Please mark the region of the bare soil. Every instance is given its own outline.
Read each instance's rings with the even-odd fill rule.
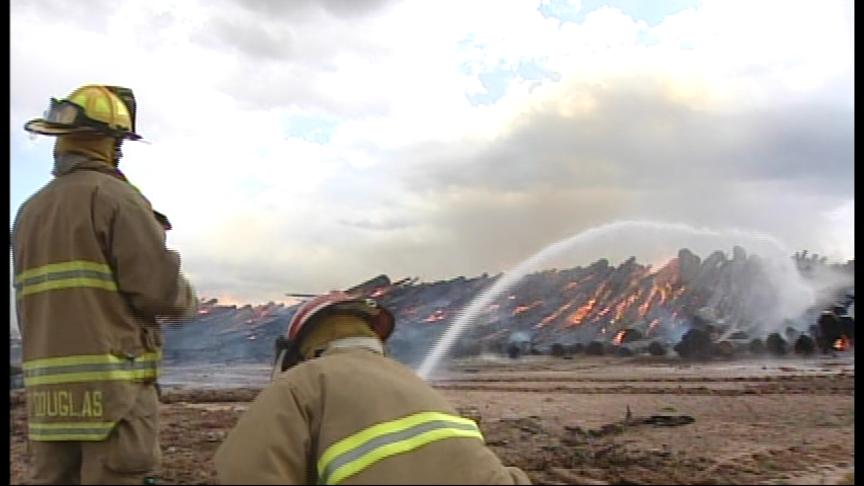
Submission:
[[[465,415],[478,420],[488,444],[506,464],[522,467],[537,484],[854,484],[854,362],[852,357],[687,364],[672,359],[581,357],[571,360],[535,357],[518,360],[480,359],[458,361],[434,378],[434,384]],[[161,415],[163,461],[160,482],[164,484],[217,484],[212,458],[216,449],[259,390],[253,388],[199,389],[176,388],[164,391]],[[26,451],[26,418],[20,390],[12,393],[11,484],[27,484],[29,461]],[[693,418],[691,423],[668,424],[682,416]]]

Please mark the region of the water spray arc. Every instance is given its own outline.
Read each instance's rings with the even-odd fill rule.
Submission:
[[[781,256],[791,255],[791,251],[781,242],[772,236],[766,234],[735,229],[724,229],[696,228],[686,224],[638,220],[615,222],[592,228],[549,245],[504,274],[489,288],[475,298],[457,314],[454,320],[423,361],[417,371],[418,375],[424,379],[428,379],[438,364],[466,328],[473,323],[482,312],[500,296],[530,272],[539,270],[542,265],[579,245],[590,243],[602,237],[628,230],[655,231],[704,237],[727,237],[754,242],[766,243]]]

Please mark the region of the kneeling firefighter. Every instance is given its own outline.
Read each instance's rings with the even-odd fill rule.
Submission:
[[[473,421],[459,416],[445,399],[408,368],[385,356],[384,344],[394,328],[394,316],[372,299],[357,298],[342,292],[334,292],[305,302],[292,317],[285,336],[277,339],[272,383],[258,396],[218,450],[214,461],[222,484],[530,484],[527,474],[517,468],[503,466],[499,459],[484,443],[480,430]]]

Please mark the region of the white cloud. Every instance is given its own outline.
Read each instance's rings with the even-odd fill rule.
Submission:
[[[816,243],[794,218],[753,216],[747,207],[758,199],[766,213],[783,210],[777,200],[808,201],[807,215],[841,228],[827,213],[851,197],[852,159],[846,159],[847,129],[836,130],[835,151],[807,132],[830,138],[820,127],[851,127],[852,69],[851,2],[793,2],[708,0],[651,25],[609,6],[588,12],[580,23],[543,17],[536,1],[289,3],[170,1],[107,3],[102,16],[76,17],[65,2],[35,3],[12,1],[11,114],[13,144],[50,157],[50,141],[25,142],[21,124],[42,112],[49,96],[61,96],[85,81],[132,86],[139,99],[139,130],[153,145],[128,144],[122,168],[175,225],[170,241],[184,252],[187,270],[200,278],[199,289],[253,297],[281,292],[286,286],[326,289],[382,272],[444,277],[459,273],[503,270],[531,248],[595,224],[639,214],[655,217],[678,215],[694,220],[741,221],[848,257],[848,232],[834,232]],[[759,187],[760,198],[725,197],[730,213],[706,204],[698,190],[647,191],[666,177],[674,185],[692,175],[694,188]],[[484,92],[481,75],[501,72],[510,80],[501,98],[489,105],[473,105],[468,96]],[[327,121],[323,138],[307,139],[288,128],[292,119]],[[517,73],[526,63],[550,75],[524,80]],[[823,108],[825,120],[780,123]],[[506,238],[519,229],[519,217],[528,221],[529,238]],[[827,165],[824,176],[806,168],[807,163]],[[794,185],[773,185],[765,180],[784,180],[801,177]],[[23,169],[13,163],[13,188]],[[794,147],[798,157],[784,156],[783,146]]]

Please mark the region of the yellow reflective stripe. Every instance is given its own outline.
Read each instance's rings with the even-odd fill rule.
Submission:
[[[157,368],[152,369],[130,370],[121,370],[99,371],[37,376],[29,378],[24,377],[24,385],[28,387],[33,386],[80,382],[111,381],[125,380],[129,381],[156,378],[161,374]]]
[[[25,361],[22,365],[22,369],[27,370],[74,365],[103,364],[115,364],[129,361],[128,358],[119,357],[112,354],[100,354],[96,355],[82,355],[47,358]],[[137,362],[150,361],[158,361],[161,357],[161,352],[150,352],[139,355],[133,359]]]
[[[72,441],[95,441],[102,440],[108,436],[116,425],[116,422],[75,422],[61,423],[57,422],[47,423],[39,423],[29,422],[29,439],[39,441],[61,441],[65,440]]]
[[[441,420],[463,423],[467,425],[476,425],[472,420],[439,412],[421,412],[403,418],[375,425],[354,434],[331,445],[319,459],[319,470],[323,470],[324,466],[334,458],[359,446],[371,439],[384,434],[396,432],[415,426],[428,421]]]
[[[434,441],[448,438],[467,437],[483,439],[476,423],[469,419],[439,412],[422,412],[402,418],[374,425],[337,442],[326,449],[317,463],[319,482],[327,484],[335,484],[384,458],[412,450]]]
[[[70,279],[57,280],[45,282],[24,287],[23,289],[18,292],[18,298],[33,294],[39,293],[51,290],[56,290],[68,288],[99,288],[111,291],[116,291],[117,287],[115,282],[107,281],[98,279],[80,278],[68,278]]]
[[[64,272],[78,270],[92,271],[105,273],[111,275],[113,270],[106,264],[81,260],[50,264],[27,270],[21,273],[15,277],[14,282],[17,284],[24,280],[38,276],[42,276],[51,273]]]
[[[405,440],[389,444],[379,447],[358,459],[347,464],[337,469],[325,479],[325,484],[337,484],[377,462],[385,458],[410,451],[432,442],[439,440],[458,437],[474,438],[483,439],[482,434],[477,430],[464,430],[445,428],[429,431]]]
[[[159,378],[161,371],[159,367],[162,352],[149,352],[134,358],[123,358],[111,354],[97,355],[85,355],[49,358],[27,361],[22,364],[25,386],[30,386],[93,381],[140,380]]]

